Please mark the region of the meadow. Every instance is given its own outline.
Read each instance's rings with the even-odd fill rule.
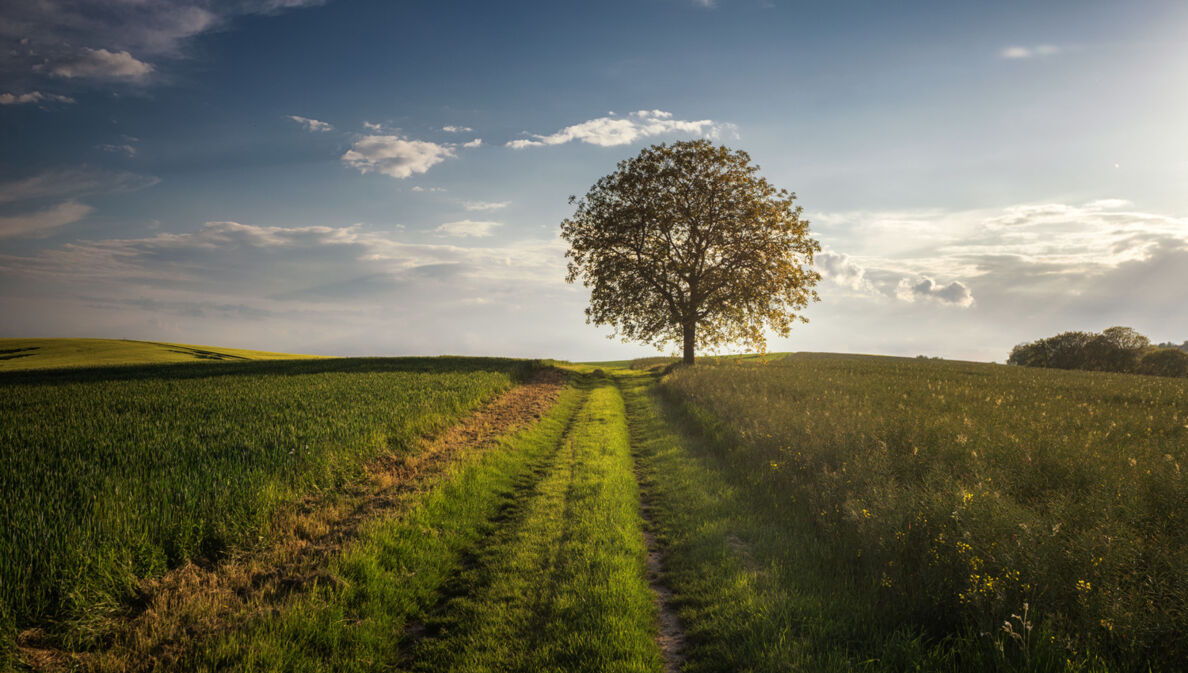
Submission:
[[[483,358],[407,358],[214,361],[136,366],[40,368],[0,373],[0,490],[0,593],[9,660],[40,670],[393,670],[976,671],[1127,672],[1176,670],[1188,656],[1188,487],[1181,470],[1188,450],[1188,382],[1176,379],[920,359],[800,353],[704,359],[690,368],[666,358],[575,365]],[[659,620],[678,616],[676,640],[666,640]]]
[[[0,618],[7,630],[32,624],[57,623],[66,642],[85,642],[88,622],[124,607],[138,581],[190,560],[213,560],[231,548],[262,544],[266,519],[277,506],[313,492],[335,488],[358,477],[364,464],[382,454],[401,454],[421,435],[436,432],[515,383],[532,365],[523,361],[470,358],[358,358],[28,370],[0,374],[0,493]]]
[[[892,660],[886,649],[886,634],[901,633],[899,648],[914,640],[943,645],[945,668],[1044,670],[1173,670],[1188,657],[1188,485],[1182,468],[1188,455],[1188,385],[1184,381],[1131,375],[1037,370],[987,364],[861,356],[799,354],[762,364],[721,361],[673,371],[659,383],[665,399],[677,406],[693,433],[709,439],[717,473],[747,494],[741,510],[770,524],[765,535],[811,551],[796,551],[802,578],[805,564],[816,566],[815,574],[865,626],[841,628],[842,638],[865,639],[870,658]]]

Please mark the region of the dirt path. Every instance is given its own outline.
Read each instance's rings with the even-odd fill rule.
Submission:
[[[649,586],[655,596],[655,602],[658,619],[658,628],[655,640],[661,651],[664,664],[664,673],[678,673],[684,660],[685,636],[675,609],[673,593],[664,582],[662,556],[657,540],[651,530],[653,526],[650,508],[646,495],[641,493],[641,515],[644,520],[643,534],[647,550],[646,560]]]
[[[366,478],[338,492],[310,497],[279,511],[272,519],[269,539],[276,541],[265,548],[235,553],[212,564],[187,563],[163,576],[142,582],[131,608],[95,628],[96,640],[107,646],[96,651],[76,652],[59,648],[38,629],[27,630],[18,637],[18,656],[33,670],[141,670],[168,669],[191,642],[272,609],[292,594],[314,583],[332,583],[337,581],[325,571],[327,560],[357,536],[361,524],[375,517],[403,512],[432,486],[458,453],[484,449],[496,438],[531,424],[552,406],[564,386],[565,374],[547,369],[531,381],[510,390],[435,437],[426,439],[406,456],[388,456],[366,467]]]

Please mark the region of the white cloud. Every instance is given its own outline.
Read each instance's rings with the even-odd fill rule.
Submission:
[[[361,138],[354,143],[351,149],[342,156],[342,160],[362,173],[376,172],[396,178],[403,179],[418,173],[424,173],[431,167],[455,155],[454,148],[426,141],[413,140],[395,135],[369,135]]]
[[[513,140],[505,144],[513,149],[560,144],[575,141],[606,147],[631,144],[640,139],[668,134],[679,133],[715,138],[728,126],[709,120],[689,121],[673,119],[672,113],[659,110],[641,110],[624,117],[601,117],[567,127],[555,133],[546,135],[532,134],[532,138]]]
[[[1188,249],[1188,218],[1143,212],[1124,199],[1106,198],[1080,204],[1038,203],[983,210],[821,214],[814,217],[831,248],[846,248],[848,256],[828,251],[819,256],[819,268],[826,278],[850,289],[863,282],[870,284],[866,295],[919,303],[920,299],[957,306],[973,306],[975,286],[978,306],[1036,314],[1075,301],[1088,308],[1105,296],[1098,280],[1125,268],[1141,268],[1167,256],[1169,250]]]
[[[447,125],[442,127],[443,131],[451,133],[461,133],[465,132],[468,133],[473,131],[471,127],[459,126]]]
[[[929,299],[962,307],[968,307],[972,305],[974,300],[971,292],[967,286],[959,281],[953,281],[947,285],[938,284],[931,278],[923,276],[915,279],[902,278],[896,289],[896,296],[900,299],[911,303],[919,299]]]
[[[94,49],[84,48],[80,53],[67,60],[44,64],[38,68],[56,77],[67,78],[83,78],[103,80],[123,80],[137,82],[146,79],[154,70],[153,66],[134,57],[127,51],[110,51],[106,49]]]
[[[1039,45],[1035,46],[1008,46],[999,51],[999,55],[1000,59],[1015,60],[1056,55],[1063,51],[1060,47],[1053,45]]]
[[[93,210],[90,206],[72,201],[68,201],[50,208],[23,215],[0,217],[0,238],[19,237],[42,237],[51,234],[55,229],[78,221],[90,214]]]
[[[814,256],[814,265],[824,278],[844,287],[860,292],[874,291],[871,282],[866,277],[866,270],[849,255],[826,250]]]
[[[315,119],[294,115],[287,115],[288,118],[298,123],[306,130],[312,132],[326,132],[331,131],[335,128],[331,124]]]
[[[358,226],[263,227],[231,222],[212,222],[195,229],[134,238],[76,242],[18,255],[0,245],[0,336],[41,333],[70,336],[124,337],[341,355],[463,354],[529,357],[576,356],[574,342],[597,349],[612,348],[599,331],[584,326],[582,293],[564,283],[564,246],[558,237],[520,239],[499,245],[474,245],[491,239],[443,239],[433,244],[403,243],[401,233]],[[561,323],[572,326],[560,342],[554,329]]]
[[[152,186],[159,182],[159,178],[125,172],[107,171],[84,168],[48,171],[26,178],[0,184],[0,203],[18,202],[53,197],[73,197],[103,193],[118,193],[134,191]]]
[[[441,235],[460,238],[473,237],[488,237],[492,235],[495,228],[501,226],[500,222],[485,221],[461,220],[442,224],[434,230]]]
[[[411,187],[411,191],[416,192],[427,192],[440,193],[448,191],[444,188],[440,187],[431,187],[427,188],[419,185]]]
[[[376,132],[379,132],[383,130],[383,124],[364,121],[362,124],[365,130]]]
[[[96,149],[107,152],[118,153],[122,153],[129,157],[133,157],[137,154],[137,150],[132,144],[123,144],[119,145],[111,144],[102,144],[96,146]]]
[[[461,145],[465,148],[475,148],[480,146],[484,143],[481,138],[476,138],[472,140],[464,143]]]
[[[467,201],[462,204],[466,211],[481,211],[502,209],[510,203],[506,201],[500,202],[472,201]]]
[[[0,93],[0,105],[16,105],[47,102],[54,102],[68,104],[72,104],[76,102],[73,98],[66,96],[54,94],[50,94],[39,91],[34,91],[23,94]]]

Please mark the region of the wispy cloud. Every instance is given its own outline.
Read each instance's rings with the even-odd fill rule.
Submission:
[[[137,153],[136,147],[128,143],[123,144],[101,144],[94,147],[99,150],[112,153],[121,153],[129,157],[134,157]]]
[[[1045,44],[1033,46],[1009,46],[1004,48],[999,51],[999,58],[1010,60],[1025,59],[1040,57],[1052,56],[1061,53],[1064,49],[1054,45]]]
[[[472,140],[464,143],[461,145],[465,148],[475,148],[480,146],[484,143],[481,138],[476,138]]]
[[[484,211],[501,209],[510,204],[506,201],[498,202],[476,201],[465,201],[462,206],[468,211]]]
[[[299,124],[306,130],[312,132],[326,132],[331,131],[335,128],[331,124],[316,119],[295,115],[287,115],[287,118]]]
[[[82,78],[101,80],[121,80],[133,82],[141,82],[148,78],[155,68],[151,65],[134,57],[127,51],[110,51],[106,49],[97,49],[83,48],[80,52],[60,61],[50,62],[36,66],[35,70],[45,72],[55,77],[71,79]]]
[[[55,0],[51,2],[15,2],[6,4],[0,27],[0,49],[6,55],[0,70],[11,75],[27,75],[30,71],[61,78],[146,83],[156,67],[151,62],[163,58],[183,58],[193,37],[225,25],[235,17],[247,14],[270,14],[307,5],[321,4],[323,0],[236,0],[232,2],[212,2],[208,0],[171,0],[104,2],[93,0]]]
[[[77,197],[98,194],[130,192],[149,187],[158,183],[159,179],[155,177],[120,171],[108,171],[83,167],[48,171],[14,181],[0,183],[0,203],[22,202],[46,198]]]
[[[453,222],[443,223],[434,230],[439,234],[446,236],[462,238],[475,237],[488,237],[493,235],[494,229],[502,225],[498,222],[488,221],[475,221],[467,219]]]
[[[1040,203],[971,211],[949,211],[819,214],[814,218],[824,228],[833,247],[846,249],[848,255],[829,250],[818,256],[817,263],[825,278],[841,287],[879,297],[912,302],[924,299],[953,306],[970,307],[980,295],[1015,296],[1022,310],[1032,310],[1076,296],[1092,301],[1085,288],[1092,282],[1129,265],[1142,265],[1188,246],[1188,219],[1137,210],[1129,201],[1110,197],[1080,204]],[[1188,269],[1184,269],[1183,280],[1188,284]]]
[[[642,139],[662,135],[679,133],[716,138],[727,125],[709,120],[686,121],[674,119],[671,113],[659,110],[641,110],[623,117],[613,116],[601,117],[566,127],[555,133],[545,135],[531,134],[531,138],[513,140],[505,144],[513,149],[562,144],[574,141],[605,147],[627,145]]]
[[[50,235],[55,230],[61,227],[78,221],[90,214],[93,210],[90,206],[72,201],[68,201],[47,209],[21,215],[0,217],[0,238],[23,237],[42,237]]]
[[[31,104],[47,102],[53,102],[67,104],[72,104],[76,102],[75,99],[68,96],[46,93],[39,91],[33,91],[22,94],[0,93],[0,105],[16,105]]]
[[[358,139],[341,158],[345,163],[363,173],[377,172],[394,178],[403,179],[419,173],[424,173],[431,167],[457,155],[452,147],[427,141],[414,140],[395,135],[369,135]]]
[[[134,326],[141,338],[265,346],[296,352],[375,354],[425,353],[498,353],[527,356],[552,353],[549,339],[540,338],[562,309],[580,324],[580,295],[564,285],[564,246],[558,237],[517,239],[502,245],[472,245],[477,239],[444,240],[431,244],[403,242],[399,233],[369,230],[362,226],[267,227],[233,222],[210,222],[197,229],[134,238],[81,241],[23,254],[0,250],[0,310],[8,319],[0,327],[4,334],[23,334],[38,325],[54,333],[118,336]],[[500,321],[518,326],[512,333],[491,332],[489,325]]]
[[[468,133],[473,131],[473,128],[462,126],[447,125],[442,127],[443,131],[451,133]]]

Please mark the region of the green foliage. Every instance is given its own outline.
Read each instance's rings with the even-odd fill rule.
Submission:
[[[1188,654],[1188,481],[1181,467],[1188,457],[1188,381],[1089,373],[1041,371],[979,364],[882,358],[809,355],[786,358],[764,367],[724,364],[677,369],[664,380],[662,389],[689,407],[726,444],[733,469],[747,473],[747,490],[795,529],[805,521],[815,540],[826,542],[821,569],[871,595],[883,623],[918,625],[935,639],[982,632],[996,634],[1004,651],[1019,646],[1002,626],[1029,605],[1028,621],[1046,634],[1044,648],[1059,648],[1060,660],[1107,665],[1112,670],[1173,670]]]
[[[1173,377],[1188,377],[1188,351],[1177,348],[1159,348],[1146,352],[1142,357],[1135,370],[1138,374]]]
[[[821,276],[811,269],[814,253],[820,250],[792,193],[777,189],[761,177],[747,154],[701,140],[655,145],[618,164],[617,171],[600,179],[577,204],[576,212],[562,223],[562,235],[569,244],[568,282],[580,280],[592,291],[586,319],[597,325],[612,325],[624,339],[646,342],[661,347],[670,342],[683,343],[685,361],[691,363],[695,346],[711,348],[737,342],[762,351],[767,329],[786,337],[800,310],[818,298],[813,288]]]
[[[255,541],[269,513],[280,503],[317,488],[331,487],[359,474],[362,463],[386,451],[402,452],[422,433],[436,431],[508,386],[526,364],[506,359],[408,358],[247,362],[11,372],[0,376],[0,494],[0,613],[10,624],[23,625],[48,619],[79,620],[92,611],[117,607],[139,578],[161,572],[187,559],[217,556],[229,547]]]
[[[1024,366],[1152,374],[1166,376],[1179,376],[1188,375],[1188,371],[1178,365],[1179,355],[1159,355],[1144,366],[1142,362],[1153,350],[1148,339],[1131,328],[1117,326],[1106,329],[1100,334],[1081,332],[1066,332],[1052,337],[1018,345],[1013,349],[1008,359],[1008,364]]]

